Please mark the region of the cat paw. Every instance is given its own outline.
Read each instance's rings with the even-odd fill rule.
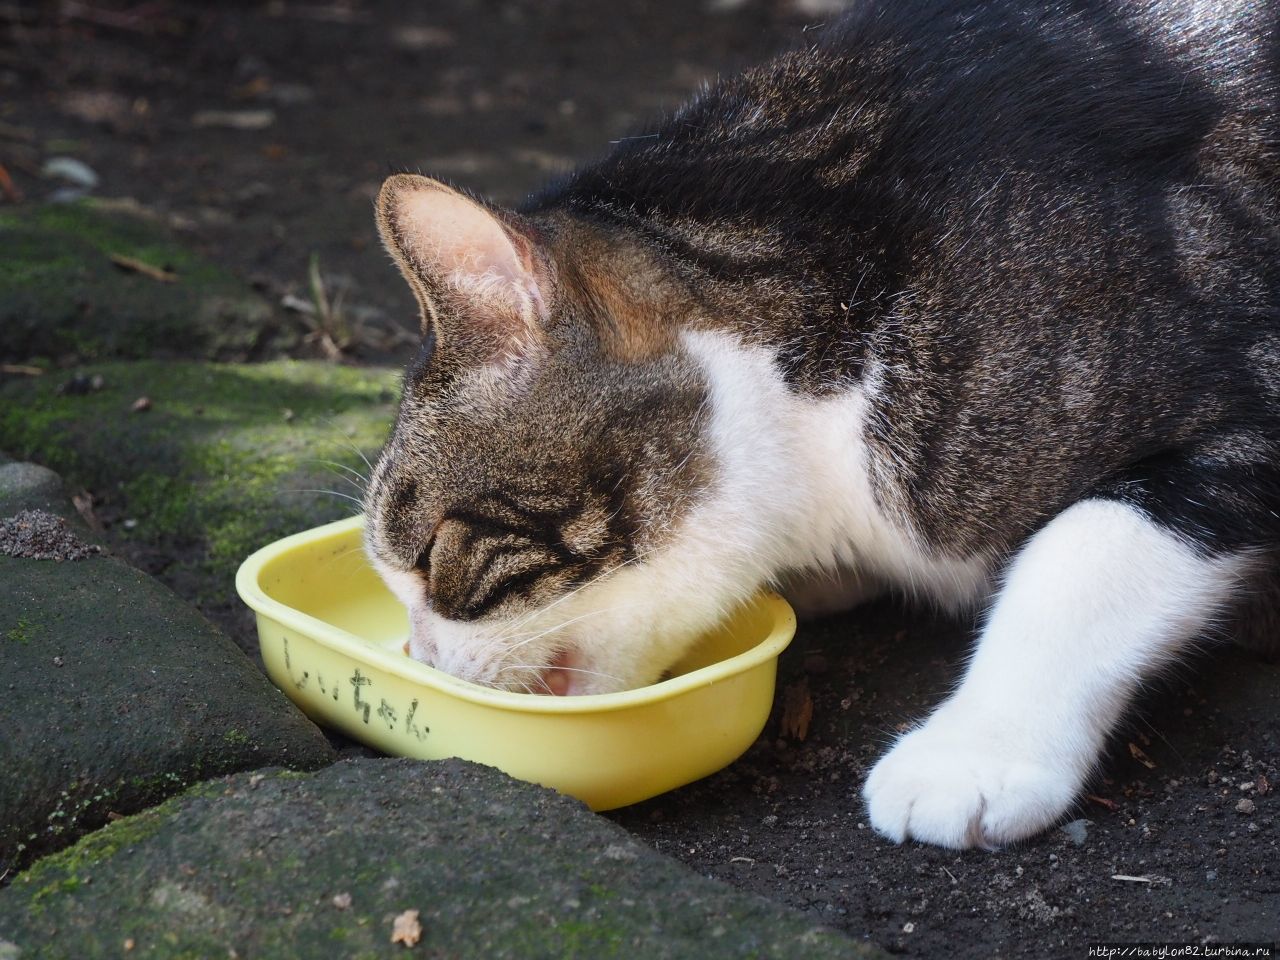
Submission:
[[[975,848],[993,849],[1031,836],[1050,826],[1070,807],[1081,785],[1075,773],[1029,759],[993,737],[963,737],[929,724],[903,737],[873,768],[862,789],[873,828],[896,843],[912,839],[956,849]]]

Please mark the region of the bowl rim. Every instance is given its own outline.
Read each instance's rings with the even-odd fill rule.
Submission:
[[[384,649],[269,596],[259,583],[264,566],[299,547],[364,528],[363,514],[286,536],[257,550],[240,565],[234,582],[239,596],[256,614],[265,616],[333,650],[450,697],[510,712],[549,714],[574,714],[613,711],[655,704],[731,678],[778,657],[793,639],[797,620],[790,605],[774,591],[762,590],[749,602],[764,605],[771,621],[766,637],[744,652],[682,675],[640,688],[614,693],[562,697],[498,690],[464,681],[408,657]]]

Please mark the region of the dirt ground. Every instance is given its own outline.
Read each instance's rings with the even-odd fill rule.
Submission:
[[[277,3],[0,4],[0,157],[19,191],[38,199],[58,188],[37,174],[48,156],[68,153],[98,173],[97,197],[130,198],[171,222],[191,244],[277,298],[303,289],[312,255],[363,325],[348,359],[399,362],[413,325],[411,301],[375,242],[370,203],[383,174],[404,169],[433,173],[506,202],[601,150],[712,75],[759,57],[826,15],[785,2],[621,2]],[[918,956],[1084,956],[1092,941],[1280,941],[1280,860],[1275,822],[1280,796],[1280,666],[1240,652],[1211,652],[1151,692],[1108,754],[1107,768],[1070,819],[1077,822],[1010,851],[959,854],[916,845],[896,848],[870,832],[857,794],[866,769],[898,729],[927,710],[955,679],[972,627],[885,603],[803,629],[783,662],[778,707],[761,740],[740,763],[698,784],[610,816],[618,823],[701,872],[781,901],[890,950]]]

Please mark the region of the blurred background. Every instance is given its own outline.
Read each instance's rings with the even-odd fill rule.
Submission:
[[[247,332],[213,352],[228,360],[280,354],[386,361],[401,356],[414,329],[412,304],[376,242],[370,204],[382,178],[391,171],[421,171],[453,181],[504,203],[514,203],[539,184],[606,148],[719,73],[760,58],[820,18],[821,0],[627,0],[602,4],[583,0],[460,0],[426,3],[361,2],[273,3],[94,2],[0,3],[0,208],[29,222],[42,206],[88,198],[94,208],[164,227],[183,245],[248,284],[275,313],[256,340]],[[23,342],[6,335],[0,347],[9,362],[38,354],[57,364],[139,352],[110,341],[95,350],[42,324]],[[0,299],[0,319],[11,325],[17,316],[12,302]],[[331,309],[309,313],[320,286]],[[157,350],[185,353],[192,345],[156,343]]]

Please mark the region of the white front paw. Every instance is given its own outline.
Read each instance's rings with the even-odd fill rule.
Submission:
[[[962,729],[967,724],[939,723],[942,717],[937,717],[902,738],[873,768],[863,787],[871,824],[878,832],[899,843],[909,838],[957,849],[976,847],[991,849],[1029,837],[1051,825],[1072,803],[1082,782],[1069,763],[1056,766],[1030,756],[1008,743],[1006,738]]]

